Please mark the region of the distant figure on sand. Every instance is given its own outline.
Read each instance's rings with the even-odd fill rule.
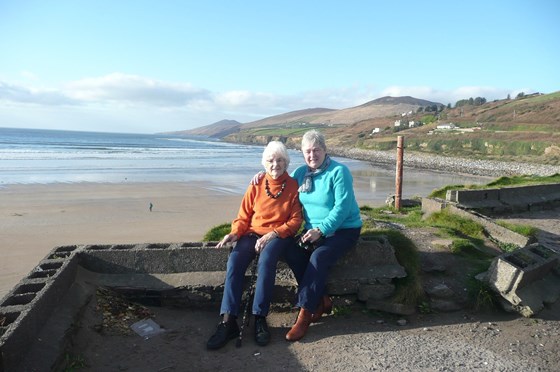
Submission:
[[[153,205],[150,201],[149,208],[150,213],[151,212],[153,208]]]

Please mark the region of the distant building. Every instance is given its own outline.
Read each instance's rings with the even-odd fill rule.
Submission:
[[[379,133],[380,132],[380,128],[378,127],[377,127],[373,129],[370,135],[372,135],[376,133]]]
[[[394,122],[394,126],[396,127],[400,127],[401,123],[401,120],[397,120]]]
[[[457,128],[454,123],[449,123],[445,124],[442,124],[437,126],[436,129],[443,130],[451,130]]]

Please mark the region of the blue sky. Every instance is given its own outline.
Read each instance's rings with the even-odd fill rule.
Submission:
[[[290,1],[162,1],[0,0],[0,127],[8,127],[151,133],[195,128],[226,119],[248,122],[290,111],[316,107],[339,109],[355,106],[383,96],[411,96],[447,104],[462,99],[480,96],[489,100],[506,98],[508,94],[540,92],[549,93],[560,90],[560,2],[555,0],[435,1]]]

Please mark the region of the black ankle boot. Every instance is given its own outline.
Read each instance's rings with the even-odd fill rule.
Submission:
[[[260,316],[255,316],[255,342],[260,346],[266,346],[270,341],[271,335],[266,321],[266,317]]]
[[[226,345],[228,341],[235,338],[239,336],[239,328],[237,323],[233,318],[225,322],[220,322],[217,327],[216,331],[210,338],[207,343],[207,349],[212,350],[219,349]]]

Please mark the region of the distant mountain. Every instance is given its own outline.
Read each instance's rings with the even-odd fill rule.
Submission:
[[[322,108],[311,108],[301,110],[293,111],[286,113],[269,117],[259,120],[243,124],[242,129],[246,129],[258,127],[265,126],[280,124],[292,123],[298,121],[305,121],[310,117],[327,114],[331,112],[338,111],[334,109]]]
[[[329,148],[347,149],[354,148],[365,150],[395,150],[397,136],[406,136],[406,148],[408,152],[422,152],[454,157],[507,160],[556,165],[560,164],[560,91],[547,94],[537,93],[512,99],[495,100],[478,105],[468,104],[450,108],[440,103],[409,97],[382,97],[358,106],[338,110],[317,108],[294,111],[243,124],[233,120],[225,120],[204,127],[173,133],[188,135],[206,135],[236,143],[265,144],[274,139],[282,140],[291,148],[298,148],[303,133],[310,128],[320,129],[327,136]],[[431,116],[435,120],[411,127],[395,128],[395,120],[422,121]],[[437,130],[437,125],[452,123],[459,129],[449,131]],[[438,106],[437,114],[432,110],[419,110],[434,106]],[[380,131],[372,132],[377,127]]]
[[[169,132],[166,134],[181,135],[195,135],[206,136],[216,138],[222,138],[230,134],[234,133],[239,132],[242,125],[241,123],[235,120],[221,120],[221,121],[205,126],[187,130],[173,132]]]
[[[408,96],[402,97],[391,97],[387,96],[366,103],[358,106],[339,110],[326,108],[312,108],[293,111],[242,124],[234,120],[223,120],[219,122],[190,130],[175,132],[172,134],[183,135],[203,135],[218,138],[222,138],[230,134],[261,127],[268,127],[280,125],[291,125],[300,123],[311,124],[338,125],[350,125],[367,120],[398,115],[411,112],[416,112],[419,107],[424,107],[436,105],[443,106],[441,103],[433,102]]]
[[[432,105],[440,106],[444,106],[440,103],[434,102],[426,100],[420,99],[415,98],[410,96],[396,97],[386,96],[368,102],[357,107],[376,105],[395,105],[402,104],[413,105],[421,107],[434,106]]]
[[[308,124],[347,125],[351,125],[366,120],[383,117],[398,115],[412,111],[416,112],[419,107],[435,106],[443,106],[443,104],[406,96],[407,97],[383,97],[355,107],[337,110],[333,109],[319,108],[300,110],[274,116],[248,123],[242,124],[241,130],[249,129],[274,125],[281,125],[292,124],[298,122],[304,122]]]

